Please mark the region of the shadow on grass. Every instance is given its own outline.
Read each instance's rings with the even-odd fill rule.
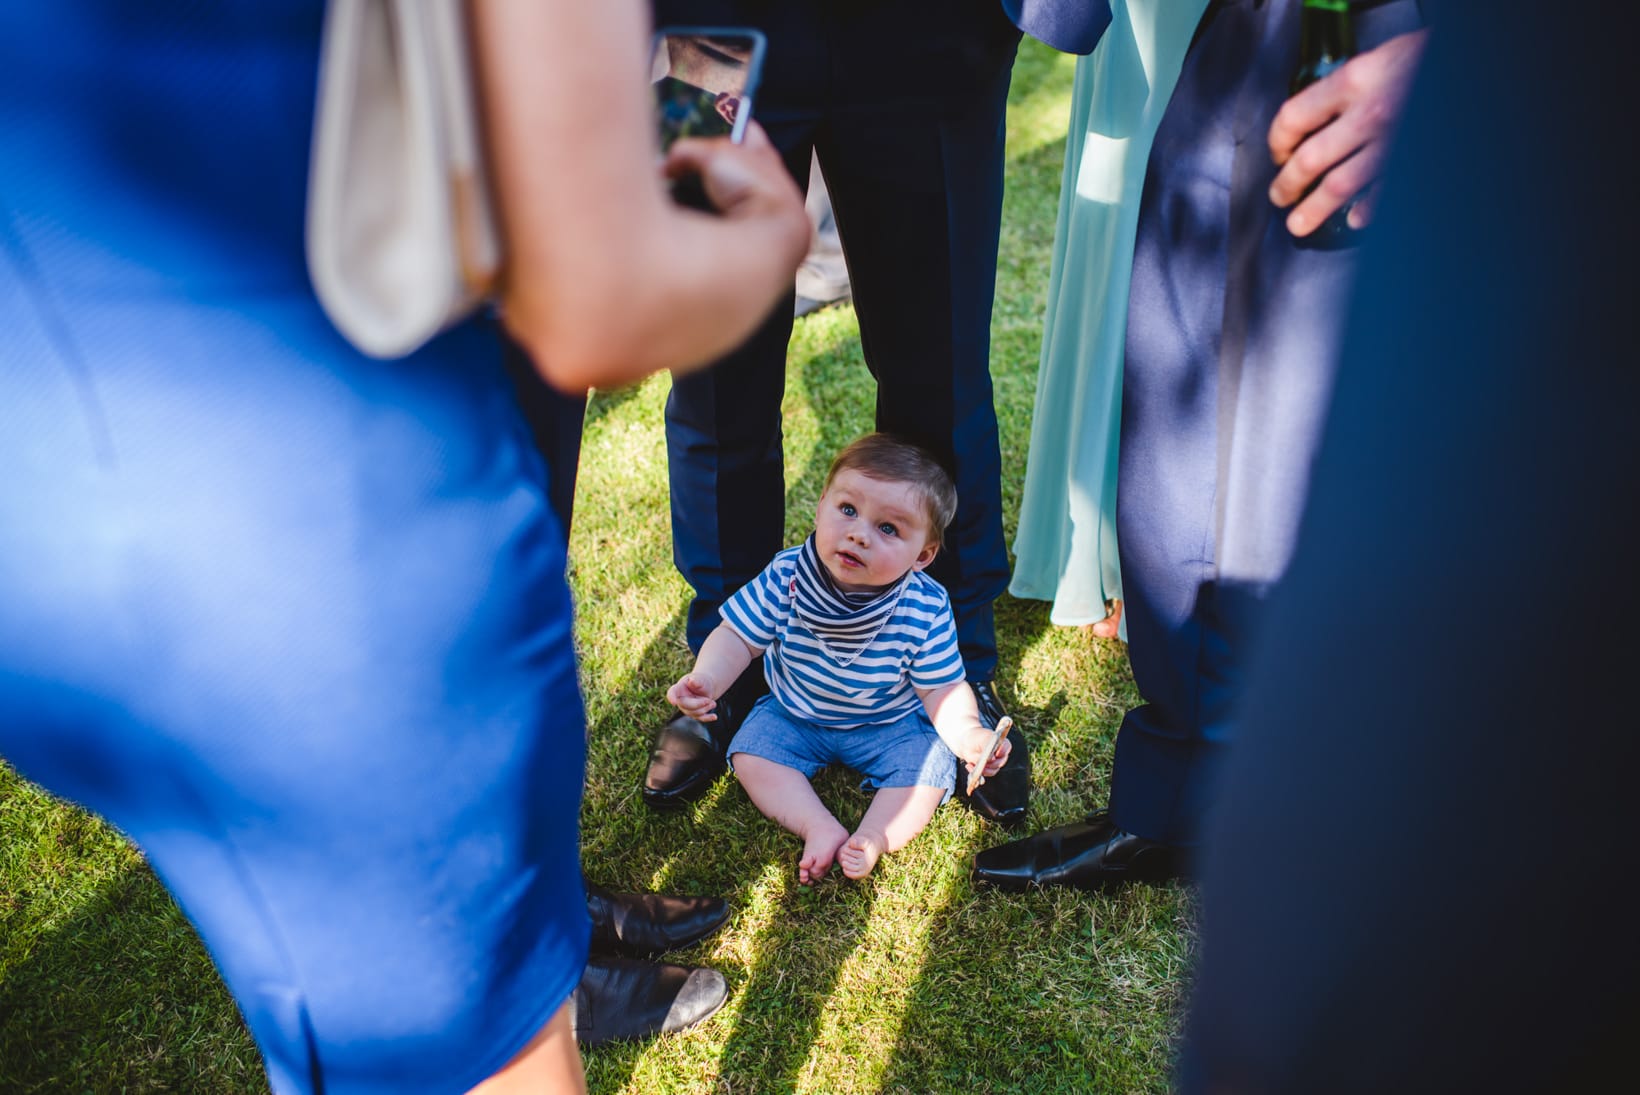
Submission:
[[[614,413],[638,395],[643,382],[639,381],[616,388],[598,389],[587,400],[586,418],[589,425],[600,421]]]
[[[158,880],[145,868],[127,868],[111,878],[70,917],[48,933],[22,963],[0,974],[0,1091],[17,1092],[157,1090],[248,1093],[268,1091],[257,1049],[203,946]]]
[[[1136,885],[1107,895],[1060,889],[1012,894],[975,886],[965,870],[930,917],[928,960],[917,974],[879,1093],[951,1091],[1089,1093],[1166,1090],[1168,1048],[1177,1032],[1188,951],[1189,893],[1184,887]],[[1083,723],[1082,698],[1060,689],[1041,706],[1016,705],[1015,712],[1042,753],[1074,748],[1099,758],[1090,766],[1053,764],[1047,782],[1035,781],[1033,815],[1023,830],[1009,833],[988,825],[965,844],[963,855],[1059,824],[1073,822],[1105,798],[1115,720],[1101,719],[1091,741],[1055,742],[1054,729]]]
[[[735,1024],[719,1056],[720,1081],[728,1091],[789,1092],[797,1089],[819,1038],[827,1004],[834,994],[842,967],[858,947],[870,915],[871,901],[842,877],[835,865],[826,879],[808,888],[795,884],[797,845],[793,837],[764,877],[761,888],[768,907],[767,928],[754,939],[755,960],[737,988],[738,1004]],[[857,810],[838,809],[840,785],[848,778],[841,772],[826,772],[817,781],[817,789],[845,826],[851,829],[864,809],[863,796]]]
[[[1181,1021],[1186,950],[1162,942],[1177,930],[1190,898],[1181,887],[1138,885],[1109,896],[1067,891],[1013,895],[976,891],[965,881],[953,887],[947,907],[934,916],[929,932],[930,959],[919,972],[887,1070],[876,1090],[889,1094],[936,1091],[1051,1092],[1071,1095],[1166,1090],[1170,1048]]]
[[[1190,947],[1190,893],[1186,887],[1137,885],[1107,895],[1061,890],[1008,894],[974,886],[965,869],[929,917],[927,959],[912,986],[893,1051],[876,1090],[887,1094],[947,1090],[1086,1093],[1166,1090],[1169,1048],[1178,1028]],[[984,825],[962,842],[961,856],[1052,826],[1074,822],[1107,800],[1113,742],[1125,707],[1136,700],[1120,644],[1097,641],[1048,623],[1048,604],[1005,597],[997,603],[1005,685],[1012,665],[1029,670],[1031,702],[1014,701],[1011,707],[1033,746],[1033,802],[1030,820],[1017,832]],[[1042,654],[1076,664],[1080,672],[1040,682]]]

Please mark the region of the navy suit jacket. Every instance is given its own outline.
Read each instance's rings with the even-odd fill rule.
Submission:
[[[1107,0],[1000,0],[1007,15],[1022,31],[1064,52],[1090,54],[1113,18]]]

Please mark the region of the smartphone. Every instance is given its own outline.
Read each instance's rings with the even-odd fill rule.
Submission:
[[[742,139],[751,116],[752,100],[760,78],[767,41],[758,29],[738,27],[664,27],[655,33],[650,76],[655,104],[660,150],[662,156],[678,138],[688,136],[711,137],[725,136],[737,143]],[[691,207],[711,210],[699,178],[692,175],[673,182],[673,199]]]

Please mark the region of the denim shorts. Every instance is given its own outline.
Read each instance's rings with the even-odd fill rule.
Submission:
[[[747,753],[795,769],[810,779],[828,765],[843,765],[862,774],[861,789],[872,791],[886,787],[926,786],[943,788],[947,799],[955,786],[957,758],[938,736],[924,710],[919,708],[893,722],[848,729],[827,727],[793,716],[769,694],[758,700],[731,742],[729,754]]]

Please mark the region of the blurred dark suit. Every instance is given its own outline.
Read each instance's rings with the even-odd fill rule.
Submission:
[[[1386,201],[1366,247],[1337,390],[1292,568],[1274,598],[1206,848],[1200,973],[1180,1081],[1187,1092],[1596,1091],[1629,1070],[1640,964],[1631,898],[1640,830],[1635,702],[1640,670],[1640,572],[1632,548],[1640,479],[1640,380],[1633,335],[1634,189],[1616,157],[1632,133],[1633,89],[1620,51],[1635,39],[1634,9],[1599,6],[1564,15],[1539,6],[1449,2],[1438,6],[1436,28],[1391,168]]]

